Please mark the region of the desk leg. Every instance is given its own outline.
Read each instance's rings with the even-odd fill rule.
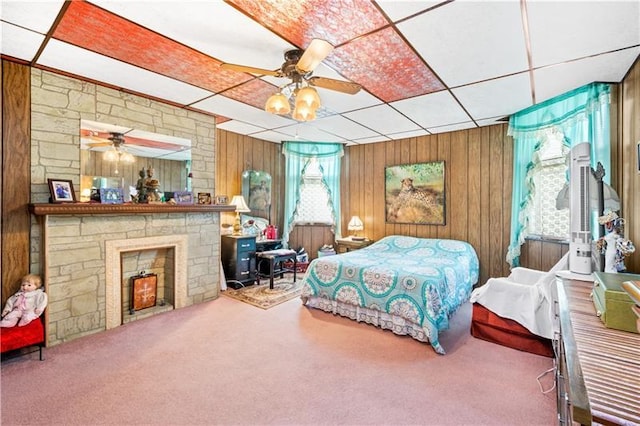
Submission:
[[[274,289],[274,274],[275,262],[275,258],[271,258],[270,261],[270,289]]]
[[[293,280],[294,284],[296,282],[297,264],[297,255],[293,257]]]

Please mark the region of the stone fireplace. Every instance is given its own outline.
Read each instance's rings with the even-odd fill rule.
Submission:
[[[122,253],[165,248],[170,248],[174,250],[173,261],[173,283],[172,287],[173,291],[172,299],[174,310],[186,306],[187,290],[187,282],[186,277],[188,253],[188,235],[172,235],[164,236],[115,240],[105,241],[106,305],[106,330],[119,326],[123,323],[123,306],[122,299],[124,280],[122,268]]]
[[[38,234],[34,236],[39,243],[33,254],[40,262],[42,275],[49,302],[45,315],[47,345],[50,346],[120,326],[123,320],[122,285],[123,279],[123,254],[161,249],[168,253],[170,271],[166,274],[173,282],[167,288],[172,288],[171,305],[164,309],[177,309],[218,298],[220,284],[220,211],[233,211],[234,206],[200,205],[171,206],[167,205],[138,205],[134,204],[108,205],[85,203],[65,204],[31,204],[30,209],[40,224]]]

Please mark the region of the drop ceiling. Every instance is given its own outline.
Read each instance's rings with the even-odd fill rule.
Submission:
[[[4,58],[63,73],[215,116],[219,128],[273,142],[292,139],[363,144],[493,125],[513,113],[593,81],[619,83],[640,55],[640,1],[552,1],[524,0],[486,1],[308,0],[148,1],[1,1],[2,52]],[[319,88],[322,105],[314,122],[298,122],[288,117],[269,114],[263,110],[266,99],[289,80],[221,69],[221,63],[234,63],[272,70],[280,69],[285,51],[308,46],[313,38],[324,38],[335,47],[312,75],[356,82],[364,88],[354,96]]]

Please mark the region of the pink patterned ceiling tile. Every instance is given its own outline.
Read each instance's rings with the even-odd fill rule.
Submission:
[[[199,52],[92,5],[81,1],[72,1],[52,37],[78,46],[163,75],[171,77],[214,92],[218,92],[253,78],[246,74],[220,69],[221,62]]]
[[[439,91],[444,89],[444,85],[395,31],[393,28],[388,28],[357,39],[336,49],[325,61],[346,78],[360,84],[369,92],[386,102],[392,102],[397,100]]]
[[[390,24],[372,2],[361,0],[228,0],[256,21],[297,46],[306,48],[314,37],[324,39],[335,46],[359,36]]]

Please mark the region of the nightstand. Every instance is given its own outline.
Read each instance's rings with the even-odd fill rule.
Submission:
[[[365,247],[373,243],[374,241],[367,238],[363,240],[355,240],[350,237],[345,238],[337,239],[335,241],[337,253],[342,253],[346,252],[360,249]]]

